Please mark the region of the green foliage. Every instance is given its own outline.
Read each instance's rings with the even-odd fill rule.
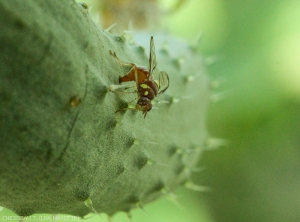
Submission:
[[[26,216],[38,213],[63,213],[82,217],[90,212],[106,213],[111,215],[119,211],[129,212],[132,208],[139,207],[173,191],[177,187],[189,181],[191,172],[205,148],[206,141],[209,137],[205,127],[205,117],[209,94],[209,81],[203,69],[201,57],[185,43],[172,37],[158,34],[154,36],[159,69],[167,72],[170,77],[170,86],[166,93],[157,99],[155,105],[158,109],[151,110],[145,120],[140,112],[129,110],[116,113],[114,111],[127,107],[127,103],[136,96],[113,93],[107,89],[113,84],[118,84],[118,78],[129,70],[121,66],[109,55],[109,50],[115,51],[121,61],[147,65],[150,35],[135,35],[135,39],[131,44],[124,37],[112,35],[95,24],[90,17],[87,9],[74,1],[29,1],[0,1],[0,24],[3,31],[0,35],[0,100],[0,126],[1,162],[0,205],[9,209],[22,216]],[[142,47],[135,43],[139,41],[143,42]],[[164,100],[169,103],[157,103]]]

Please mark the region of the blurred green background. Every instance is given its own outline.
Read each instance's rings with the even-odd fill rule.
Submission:
[[[203,184],[213,187],[213,192],[205,194],[195,194],[194,198],[200,202],[206,201],[208,211],[213,221],[239,222],[250,221],[256,222],[293,221],[300,221],[300,108],[299,104],[300,98],[300,1],[266,1],[254,0],[250,1],[210,0],[192,0],[185,2],[185,8],[172,18],[168,18],[172,32],[189,39],[202,30],[203,36],[199,49],[207,56],[208,62],[215,60],[215,62],[207,67],[212,79],[222,83],[219,88],[214,91],[218,102],[212,104],[209,111],[208,125],[212,135],[228,139],[229,145],[220,149],[205,153],[200,164],[207,169],[200,174],[194,177],[198,184]],[[194,221],[203,221],[195,217]]]
[[[253,0],[249,1],[235,0],[185,0],[172,12],[164,14],[161,19],[161,29],[190,41],[194,40],[198,34],[203,34],[198,49],[205,57],[208,72],[218,88],[213,90],[212,103],[208,111],[208,127],[212,136],[229,140],[228,145],[205,153],[198,167],[206,167],[203,171],[194,174],[193,179],[196,184],[212,187],[212,192],[196,192],[181,188],[176,192],[179,206],[164,198],[145,206],[144,210],[137,209],[132,212],[132,220],[146,222],[180,222],[184,221],[195,222],[277,222],[275,221],[292,222],[300,221],[300,79],[300,0]],[[177,1],[171,0],[159,0],[159,7],[162,13],[173,7]],[[5,216],[14,214],[4,208],[0,213],[0,221],[18,221]],[[130,221],[124,213],[118,213],[114,218],[115,222]],[[95,216],[85,221],[108,221],[104,214],[102,218]],[[140,4],[148,1],[144,0]]]

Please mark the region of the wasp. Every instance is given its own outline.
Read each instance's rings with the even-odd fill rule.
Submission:
[[[154,43],[153,36],[151,36],[150,41],[150,50],[149,63],[148,67],[140,66],[136,64],[132,63],[125,63],[120,61],[115,52],[109,51],[111,56],[113,56],[116,60],[121,66],[126,66],[131,67],[130,71],[124,76],[119,78],[119,82],[120,84],[124,82],[134,81],[136,84],[136,90],[138,98],[135,108],[126,108],[118,110],[116,112],[129,109],[134,110],[138,110],[143,112],[145,118],[147,114],[152,108],[151,101],[156,97],[164,93],[168,89],[169,85],[169,78],[167,73],[163,71],[159,72],[157,71],[156,66],[157,65],[156,60],[155,47]],[[158,75],[158,80],[153,77]]]

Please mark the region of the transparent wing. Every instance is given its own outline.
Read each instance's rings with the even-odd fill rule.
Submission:
[[[148,79],[153,79],[153,71],[155,70],[156,66],[156,60],[155,47],[154,43],[153,36],[151,36],[150,43],[150,49],[149,64],[149,75]]]
[[[167,73],[163,71],[162,70],[159,74],[159,88],[158,95],[161,95],[162,94],[168,89],[169,85],[169,77]]]
[[[157,64],[156,62],[156,58],[154,41],[153,36],[151,36],[150,43],[150,47],[149,66],[149,75],[148,79],[150,80],[154,80],[154,78],[156,78],[158,74],[158,72],[159,71],[155,70]],[[168,89],[169,85],[169,78],[167,73],[163,71],[159,73],[158,80],[158,92],[157,96],[162,94]]]

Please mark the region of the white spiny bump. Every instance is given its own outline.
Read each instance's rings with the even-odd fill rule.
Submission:
[[[113,84],[109,86],[108,85],[107,90],[111,92],[116,92],[121,90],[125,88],[125,86],[123,85],[117,85]]]
[[[172,97],[172,101],[171,99],[172,103],[177,103],[181,100],[180,99],[176,97]]]
[[[94,17],[94,22],[97,24],[99,24],[100,18],[99,12],[97,12],[95,18]]]
[[[185,210],[185,209],[182,205],[178,200],[178,199],[177,195],[172,192],[167,192],[167,199],[177,207],[177,208],[181,210]]]
[[[221,83],[219,80],[214,80],[210,82],[210,88],[212,89],[216,89],[220,87]]]
[[[124,172],[128,173],[132,175],[136,175],[136,174],[130,171],[129,170],[126,166],[124,169]]]
[[[192,168],[191,171],[194,172],[201,172],[205,170],[205,167],[199,167],[197,168]]]
[[[216,149],[223,146],[228,146],[229,142],[228,140],[220,138],[216,138],[210,137],[206,140],[206,149],[211,150]]]
[[[168,50],[168,42],[166,41],[164,41],[161,47],[161,50],[165,52],[169,51]]]
[[[178,58],[177,60],[179,64],[183,64],[184,63],[186,59],[183,57]]]
[[[93,7],[93,6],[92,4],[91,7],[90,5],[88,11],[90,15],[91,12]]]
[[[168,191],[166,187],[164,185],[160,190],[161,193],[164,194],[168,194]]]
[[[111,29],[117,25],[117,23],[113,23],[113,24],[109,26],[109,27],[104,30],[108,32],[111,30]]]
[[[193,75],[188,75],[186,78],[187,81],[190,82],[194,81],[195,80],[195,76]]]
[[[205,64],[207,65],[211,65],[221,60],[221,56],[217,55],[213,55],[213,56],[206,57],[204,60]]]
[[[177,154],[182,154],[184,152],[182,148],[177,148],[176,151]]]
[[[163,103],[168,104],[170,102],[168,101],[157,101],[157,103]]]
[[[190,175],[191,173],[191,169],[189,167],[185,166],[183,170],[185,174]]]
[[[133,144],[134,145],[139,145],[140,144],[140,140],[138,139],[134,139]]]
[[[141,202],[142,201],[140,201],[136,203],[136,207],[141,209],[142,210],[149,216],[149,214],[144,208]]]
[[[91,197],[87,198],[84,202],[85,205],[92,210],[92,211],[100,216],[101,216],[95,209],[93,206],[92,200],[89,198]]]
[[[107,215],[107,218],[108,222],[113,222],[113,216]]]
[[[232,90],[226,90],[228,91],[224,91],[219,93],[212,94],[210,97],[210,100],[215,103],[223,100],[230,96],[232,94]]]
[[[203,36],[203,33],[201,32],[199,32],[194,39],[190,44],[190,48],[193,50],[197,50],[199,46]]]
[[[152,160],[148,159],[147,162],[148,166],[149,165],[155,164],[154,163]]]
[[[144,141],[141,143],[146,143],[151,144],[158,145],[158,143],[149,141]]]
[[[207,186],[201,186],[197,185],[190,181],[187,182],[183,185],[188,189],[199,192],[207,192],[212,191],[212,188]]]
[[[132,215],[131,211],[127,211],[129,212],[126,212],[126,214],[129,220],[132,221]]]

